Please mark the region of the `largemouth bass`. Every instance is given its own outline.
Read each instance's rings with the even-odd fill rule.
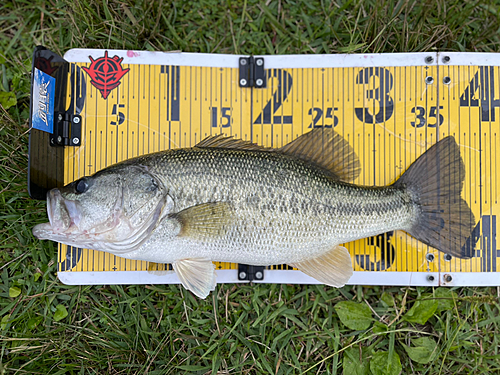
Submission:
[[[289,264],[323,283],[337,287],[343,286],[351,277],[353,270],[350,254],[340,244],[394,230],[404,230],[419,240],[439,250],[461,258],[472,257],[474,245],[468,241],[475,221],[472,212],[461,196],[465,171],[459,148],[453,137],[447,137],[431,147],[392,185],[380,187],[357,186],[351,183],[359,174],[360,164],[351,146],[339,135],[330,129],[315,129],[279,149],[264,148],[248,142],[221,136],[210,137],[191,148],[169,150],[130,159],[73,182],[62,188],[49,191],[47,197],[48,223],[37,225],[32,231],[37,238],[52,240],[73,246],[104,251],[126,258],[161,263],[171,263],[184,287],[204,299],[216,286],[216,272],[212,261],[234,262],[255,265]]]

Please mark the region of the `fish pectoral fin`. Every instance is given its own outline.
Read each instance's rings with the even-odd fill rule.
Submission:
[[[183,286],[200,298],[206,298],[210,292],[214,290],[216,285],[216,275],[215,266],[212,261],[205,259],[194,258],[190,259],[186,259],[175,261],[173,265],[174,270],[178,276]]]
[[[317,128],[301,136],[279,149],[279,151],[285,154],[292,155],[306,161],[316,164],[329,171],[336,180],[348,182],[352,182],[359,176],[361,168],[359,160],[350,144],[341,136],[330,128]]]
[[[325,284],[336,287],[341,287],[345,285],[351,277],[353,273],[353,268],[350,254],[346,248],[341,246],[337,246],[328,252],[318,257],[304,261],[290,264],[304,273]]]
[[[206,203],[187,208],[177,213],[169,215],[181,224],[181,228],[178,236],[201,240],[210,240],[217,239],[225,235],[232,220],[232,215],[231,204],[224,202],[217,202],[213,203]]]
[[[162,263],[148,262],[148,268],[147,272],[154,275],[159,276],[164,276],[174,271],[168,269],[168,264]]]

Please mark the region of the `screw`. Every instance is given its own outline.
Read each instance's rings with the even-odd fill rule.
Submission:
[[[73,119],[73,123],[78,124],[80,122],[80,118],[78,117],[74,117]]]
[[[256,65],[258,66],[262,66],[263,64],[263,59],[256,59]]]
[[[58,120],[61,121],[62,121],[63,117],[62,114],[59,114],[58,116]]]
[[[256,85],[258,86],[262,86],[263,84],[263,80],[261,79],[257,79],[256,81]]]
[[[433,77],[429,76],[425,78],[426,85],[427,84],[432,84],[434,81]]]
[[[62,137],[60,136],[57,137],[57,142],[60,143],[62,142]]]
[[[448,84],[451,82],[451,78],[447,76],[443,78],[443,83],[447,85]]]
[[[247,276],[245,272],[240,272],[239,275],[239,279],[241,280],[246,279],[246,275]]]
[[[430,64],[434,62],[434,58],[432,56],[428,56],[425,58],[425,62],[428,64]]]
[[[79,144],[79,138],[75,137],[72,139],[73,144]]]
[[[247,80],[245,79],[241,79],[240,81],[240,85],[242,86],[246,86],[247,84]]]
[[[434,254],[429,253],[426,255],[426,259],[430,262],[432,262],[433,261],[435,257],[434,258]]]
[[[447,261],[451,261],[452,257],[453,256],[449,254],[445,254],[444,256],[444,260]]]
[[[263,277],[263,273],[259,271],[255,273],[255,278],[259,280],[261,280]]]
[[[246,65],[247,64],[247,60],[245,58],[241,58],[243,59],[240,59],[240,65]]]
[[[450,275],[445,275],[444,278],[445,281],[449,283],[450,282],[452,281],[452,276]]]
[[[436,279],[435,278],[433,275],[428,275],[427,277],[427,281],[432,282]]]
[[[444,56],[442,60],[444,64],[445,63],[449,63],[451,59],[450,56]]]

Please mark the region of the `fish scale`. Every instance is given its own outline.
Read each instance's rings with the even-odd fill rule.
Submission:
[[[230,203],[233,208],[234,219],[226,235],[214,241],[206,238],[201,247],[199,241],[173,240],[165,241],[160,227],[158,233],[131,257],[147,253],[154,253],[151,258],[169,263],[179,257],[203,256],[213,260],[232,262],[248,262],[250,256],[252,262],[261,265],[292,263],[311,258],[338,244],[396,229],[405,229],[411,222],[414,210],[407,192],[393,187],[375,188],[358,186],[335,180],[328,171],[296,158],[275,152],[243,151],[212,148],[193,148],[166,152],[141,158],[136,161],[145,166],[169,188],[168,193],[176,203],[176,210],[181,211],[189,207],[203,203],[221,201]],[[252,197],[258,197],[258,202],[252,201]]]

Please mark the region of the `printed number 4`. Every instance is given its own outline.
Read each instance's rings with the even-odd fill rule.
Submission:
[[[430,128],[434,128],[440,125],[444,122],[444,116],[439,112],[439,121],[438,119],[437,106],[432,106],[429,113],[428,118],[434,118],[437,120],[433,123],[428,123],[425,116],[426,112],[425,108],[420,106],[412,107],[411,113],[416,114],[416,118],[419,122],[413,121],[411,122],[411,126],[417,128],[422,127],[426,125]],[[440,111],[444,106],[439,106]]]
[[[482,114],[481,117],[481,121],[495,121],[495,108],[500,107],[500,99],[495,97],[497,79],[495,77],[495,71],[496,67],[492,66],[480,66],[478,71],[477,71],[467,87],[460,97],[460,106],[471,107],[475,107],[480,106]]]

